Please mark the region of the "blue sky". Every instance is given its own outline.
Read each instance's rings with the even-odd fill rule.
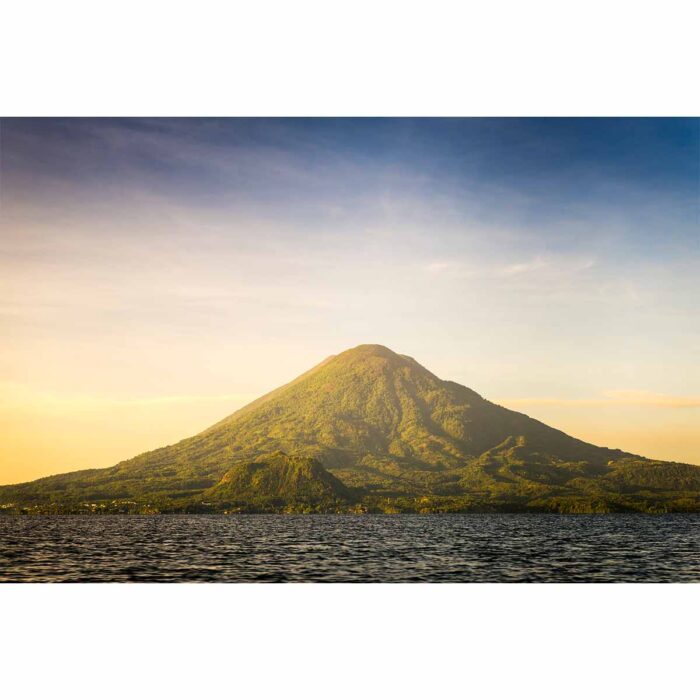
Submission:
[[[123,446],[117,434],[136,430],[111,414],[115,448],[102,453],[66,447],[65,465],[106,467],[121,450],[146,448],[190,434],[258,394],[288,380],[327,355],[364,342],[379,342],[415,357],[433,371],[584,438],[661,457],[700,461],[699,401],[700,121],[696,119],[239,119],[196,120],[12,119],[0,123],[2,230],[0,235],[3,348],[0,352],[0,378],[14,422],[24,410],[26,435],[49,405],[64,434],[84,432],[84,419],[70,413],[86,406],[151,406],[144,420],[160,427]],[[29,465],[55,456],[15,444],[4,463]],[[177,405],[177,417],[156,412]]]
[[[698,120],[692,119],[355,119],[120,120],[3,120],[3,171],[10,187],[16,178],[34,192],[50,193],[56,178],[105,197],[122,191],[128,177],[134,186],[148,186],[168,197],[180,197],[203,206],[222,206],[221,197],[272,204],[297,216],[336,199],[346,205],[360,198],[367,206],[378,191],[393,192],[409,187],[412,194],[452,197],[466,206],[478,195],[484,216],[495,221],[514,213],[521,221],[554,222],[564,216],[579,216],[591,206],[610,209],[628,219],[635,216],[629,205],[642,206],[647,196],[678,209],[679,222],[697,214]],[[500,212],[488,206],[506,192],[518,194],[518,200]]]

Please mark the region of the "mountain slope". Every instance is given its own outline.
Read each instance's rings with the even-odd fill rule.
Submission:
[[[626,453],[585,443],[531,418],[489,402],[470,389],[453,382],[441,380],[411,358],[379,345],[362,345],[329,358],[285,386],[262,397],[194,437],[139,456],[108,469],[76,472],[0,489],[0,502],[41,503],[67,503],[82,499],[105,500],[144,499],[159,506],[200,499],[236,465],[276,452],[317,460],[346,486],[361,490],[366,499],[448,498],[468,504],[487,502],[503,507],[538,502],[543,509],[542,499],[626,497],[635,488],[642,499],[696,498],[698,467],[651,462]]]
[[[228,508],[277,507],[290,503],[311,506],[346,500],[350,497],[350,492],[340,481],[326,470],[315,459],[290,456],[282,452],[276,452],[270,455],[262,456],[252,461],[240,462],[225,473],[219,483],[203,492],[202,498],[205,503],[211,502],[224,505]]]

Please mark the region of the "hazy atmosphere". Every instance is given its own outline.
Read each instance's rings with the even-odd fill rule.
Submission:
[[[700,464],[700,300],[699,121],[694,119],[492,120],[331,119],[119,120],[3,119],[0,125],[0,429],[0,483],[13,483],[78,468],[101,467],[191,435],[333,354],[362,343],[380,343],[506,407],[523,412],[586,441],[655,458]]]

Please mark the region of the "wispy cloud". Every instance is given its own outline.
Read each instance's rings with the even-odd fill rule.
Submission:
[[[530,274],[536,272],[544,272],[570,275],[590,269],[595,265],[595,260],[589,256],[583,257],[575,254],[550,256],[538,255],[525,261],[512,263],[498,268],[497,272],[504,277],[512,277]]]
[[[78,411],[87,411],[121,409],[178,404],[228,403],[235,408],[257,398],[256,394],[240,393],[213,395],[192,395],[115,397],[57,392],[49,392],[37,390],[29,386],[12,382],[2,382],[0,386],[0,409],[14,413],[19,410],[24,410],[72,413]]]
[[[700,396],[681,396],[664,394],[642,391],[611,391],[605,394],[613,402],[631,405],[646,405],[658,407],[681,408],[696,408],[700,407]]]
[[[549,280],[563,277],[567,278],[595,267],[595,259],[590,256],[581,256],[575,253],[552,255],[542,254],[504,265],[499,261],[490,260],[482,255],[474,253],[469,260],[457,258],[453,260],[437,259],[422,265],[423,270],[435,276],[456,277],[476,277],[480,279],[487,279],[520,282],[525,280],[545,278]]]
[[[684,396],[664,394],[642,391],[606,391],[602,397],[592,398],[577,398],[573,399],[548,397],[526,397],[500,398],[495,401],[506,406],[534,406],[541,405],[564,406],[609,406],[613,405],[642,406],[660,408],[700,408],[700,396]]]
[[[474,275],[476,271],[473,264],[469,264],[463,261],[455,260],[451,261],[445,260],[436,260],[429,263],[422,265],[421,269],[433,276],[453,279],[470,277]]]
[[[548,266],[548,262],[541,256],[538,256],[531,260],[524,262],[510,264],[500,268],[500,274],[507,277],[535,271]]]
[[[429,272],[437,274],[453,270],[457,268],[457,264],[452,262],[438,261],[429,263],[424,267]]]

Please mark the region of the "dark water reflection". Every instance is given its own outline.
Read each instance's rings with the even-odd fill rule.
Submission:
[[[588,516],[473,514],[465,515],[327,515],[277,516],[273,515],[71,516],[0,517],[0,582],[146,581],[175,582],[195,581],[444,582],[662,582],[700,581],[700,515],[594,515]]]

